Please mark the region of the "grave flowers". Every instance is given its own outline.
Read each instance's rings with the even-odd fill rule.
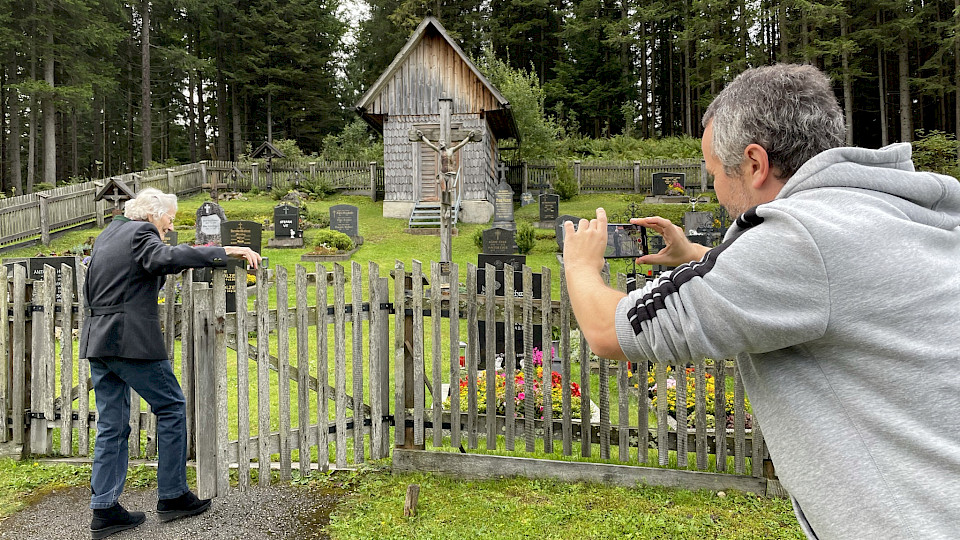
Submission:
[[[666,188],[666,195],[671,196],[680,196],[684,195],[684,187],[680,183],[675,181],[665,180]]]
[[[687,420],[688,427],[695,427],[696,377],[694,368],[685,368],[685,381]],[[711,373],[705,373],[705,392],[707,428],[714,428],[716,424],[715,379]],[[668,406],[668,414],[676,419],[677,387],[677,381],[672,368],[668,366],[665,392]],[[732,384],[727,384],[725,390],[723,412],[726,428],[733,428],[734,416],[734,392]],[[658,390],[653,370],[648,373],[647,384],[649,394],[652,398],[652,407],[656,409],[661,394]],[[745,410],[749,411],[745,414],[747,428],[752,428],[752,416],[749,412],[751,410],[749,399],[745,398]]]

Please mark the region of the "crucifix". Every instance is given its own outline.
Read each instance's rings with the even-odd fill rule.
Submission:
[[[453,193],[461,187],[457,185],[457,172],[454,167],[454,155],[469,142],[478,142],[482,140],[480,133],[472,130],[466,133],[458,129],[455,134],[451,129],[451,118],[452,98],[439,98],[440,126],[436,144],[421,130],[411,133],[410,140],[424,143],[438,154],[440,167],[439,176],[441,216],[441,252],[440,263],[447,268],[452,259],[452,235],[451,212]],[[447,145],[452,143],[457,143],[452,146]]]

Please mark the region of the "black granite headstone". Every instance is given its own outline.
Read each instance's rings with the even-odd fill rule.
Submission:
[[[483,253],[488,254],[512,254],[517,252],[517,246],[515,240],[515,231],[501,228],[494,228],[483,231],[482,236],[483,241],[482,243]]]
[[[515,268],[519,268],[526,263],[526,256],[517,254],[486,254],[482,253],[478,255],[478,268],[484,268],[486,264],[491,264],[498,270],[502,271],[505,264],[511,265]]]
[[[330,229],[341,232],[352,238],[359,236],[359,211],[358,207],[351,205],[342,204],[331,206],[329,210],[330,224]]]
[[[515,323],[514,328],[514,335],[515,369],[521,369],[524,356],[524,342],[523,325],[520,323]],[[480,348],[478,365],[478,369],[483,370],[486,366],[486,329],[484,320],[477,321],[479,333]],[[505,323],[502,321],[497,321],[495,331],[495,354],[503,356],[506,350],[505,344],[506,340]],[[543,351],[542,336],[542,326],[534,324],[533,327],[533,346]]]
[[[178,245],[178,231],[168,231],[163,238],[163,243],[170,246],[174,246]]]
[[[542,194],[539,199],[539,220],[542,222],[552,222],[556,220],[558,216],[559,196],[555,194]]]
[[[556,239],[560,251],[563,251],[563,242],[564,232],[563,223],[567,221],[573,222],[575,230],[578,226],[581,218],[570,215],[563,215],[555,219],[555,227]]]
[[[77,300],[76,263],[76,257],[33,257],[26,259],[27,275],[27,279],[32,279],[36,281],[44,280],[44,265],[50,265],[56,269],[55,285],[56,289],[56,302],[60,304],[63,300],[62,295],[62,270],[61,265],[66,264],[74,270],[73,277],[73,300]],[[12,263],[14,264],[23,264],[23,260]]]
[[[519,298],[523,298],[525,293],[523,283],[523,271],[515,267],[514,274],[514,297]],[[504,290],[505,271],[501,269],[495,271],[495,296],[504,296]],[[538,273],[532,273],[533,293],[533,298],[538,299],[542,298],[542,274]],[[486,288],[485,268],[479,267],[477,271],[477,294],[485,294]]]
[[[286,204],[282,204],[274,208],[274,237],[280,239],[302,238],[302,231],[299,226],[299,208],[295,206]]]
[[[685,173],[671,172],[658,172],[652,174],[652,189],[653,195],[673,195],[668,192],[667,186],[677,183],[682,187],[685,187]]]
[[[494,197],[494,227],[515,230],[513,198],[514,193],[509,184],[505,182],[501,182],[497,187]]]
[[[261,251],[262,227],[259,223],[251,221],[228,221],[221,224],[221,235],[224,245],[244,247],[248,247],[259,253]],[[246,263],[242,260],[230,258],[227,262],[225,277],[226,295],[226,312],[236,312],[236,269]]]
[[[221,224],[226,221],[226,217],[225,213],[220,205],[216,203],[208,201],[203,203],[198,209],[196,213],[196,232],[195,245],[201,245],[210,244],[217,245],[221,245]]]

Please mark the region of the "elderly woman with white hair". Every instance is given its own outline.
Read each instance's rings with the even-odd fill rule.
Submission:
[[[177,208],[177,197],[148,187],[126,204],[124,215],[115,217],[96,239],[85,283],[85,319],[81,334],[79,355],[89,359],[98,412],[98,427],[91,480],[93,517],[90,526],[92,539],[98,539],[137,526],[145,520],[144,512],[128,512],[118,502],[126,477],[128,462],[128,446],[131,387],[147,401],[157,418],[158,461],[158,516],[162,522],[202,513],[210,507],[210,500],[199,500],[188,488],[186,478],[187,440],[184,396],[167,357],[158,316],[158,293],[164,276],[189,268],[226,266],[227,257],[241,258],[256,269],[261,261],[260,255],[247,247],[216,247],[166,246],[161,237],[172,228]]]

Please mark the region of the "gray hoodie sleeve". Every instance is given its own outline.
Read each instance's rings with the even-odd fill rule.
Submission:
[[[723,244],[711,250],[699,261],[683,265],[640,290],[634,291],[618,303],[615,319],[618,342],[628,359],[679,361],[702,358],[728,358],[742,352],[757,353],[780,349],[821,337],[825,333],[829,317],[829,284],[821,255],[810,234],[799,221],[784,212],[768,208],[760,218],[753,209],[744,214]]]

